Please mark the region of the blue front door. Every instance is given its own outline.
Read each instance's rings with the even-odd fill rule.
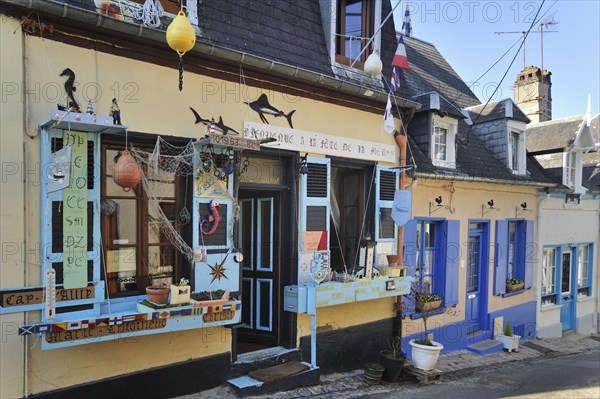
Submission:
[[[562,330],[565,331],[574,329],[574,321],[576,301],[574,301],[575,296],[573,286],[575,280],[573,277],[573,271],[576,269],[572,267],[572,261],[571,252],[564,251],[562,255],[561,274],[561,279],[560,283],[561,293],[559,298],[559,302],[561,306],[560,315],[560,319],[562,326]]]
[[[482,232],[475,230],[470,230],[468,242],[467,265],[466,303],[466,313],[465,322],[467,326],[467,334],[481,329],[480,314],[481,316],[481,306],[482,286],[481,282],[482,268]]]

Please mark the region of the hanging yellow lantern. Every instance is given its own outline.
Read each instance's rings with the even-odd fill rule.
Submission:
[[[166,31],[166,39],[169,46],[179,54],[179,90],[181,91],[183,87],[183,68],[182,57],[185,53],[193,48],[196,40],[196,35],[191,23],[186,16],[184,11],[182,9],[168,27]]]

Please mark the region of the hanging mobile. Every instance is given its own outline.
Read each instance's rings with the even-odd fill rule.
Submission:
[[[179,91],[182,91],[183,87],[183,63],[182,56],[193,48],[196,40],[196,34],[182,7],[180,11],[168,27],[166,31],[166,39],[169,47],[177,52],[179,57]]]
[[[184,203],[183,207],[179,213],[178,216],[178,221],[181,227],[182,226],[186,225],[191,222],[192,217],[187,208],[187,204],[188,184],[188,178],[186,175],[185,184],[185,192]]]

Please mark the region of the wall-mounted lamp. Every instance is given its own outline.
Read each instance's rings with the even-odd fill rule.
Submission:
[[[448,211],[449,207],[450,206],[442,204],[443,200],[441,195],[437,197],[436,197],[433,203],[430,199],[429,204],[429,217],[433,213],[442,208],[444,208]]]
[[[482,206],[482,217],[486,214],[494,210],[498,212],[500,211],[500,208],[498,208],[494,207],[494,201],[495,200],[491,199],[485,203],[483,203]]]
[[[515,208],[515,217],[517,217],[527,212],[532,212],[532,210],[527,208],[528,207],[527,202],[524,202]]]
[[[299,166],[298,170],[298,174],[301,175],[307,175],[309,172],[307,159],[308,153],[304,154],[306,155],[300,157],[298,166]]]

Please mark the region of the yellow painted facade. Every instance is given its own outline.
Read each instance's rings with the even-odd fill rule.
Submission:
[[[238,84],[239,76],[232,76],[233,82],[184,72],[184,91],[178,92],[177,70],[36,37],[26,37],[21,33],[18,20],[3,15],[0,31],[2,37],[0,78],[5,87],[16,87],[16,93],[3,91],[0,145],[3,174],[1,193],[1,243],[15,243],[15,253],[8,253],[4,246],[0,283],[3,289],[24,286],[24,252],[25,226],[23,173],[23,144],[27,143],[28,153],[27,169],[37,172],[28,174],[29,249],[40,245],[40,134],[31,139],[24,130],[34,135],[39,124],[49,119],[57,104],[66,102],[61,71],[69,66],[76,73],[77,97],[83,110],[91,98],[97,115],[107,115],[112,97],[118,97],[123,122],[131,131],[200,139],[205,133],[205,125],[196,125],[189,107],[193,107],[205,118],[222,116],[225,124],[241,131],[245,121],[259,122],[259,116],[246,105],[263,93],[269,95],[272,104],[285,112],[296,110],[294,128],[302,130],[396,145],[395,140],[383,130],[383,119],[380,110],[368,112],[307,98],[292,87],[280,86],[276,92]],[[28,338],[28,391],[33,394],[189,360],[230,352],[231,336],[229,328],[213,328],[124,338],[117,341],[94,343],[61,349],[42,351],[34,336]],[[500,211],[486,214],[483,218],[492,220],[490,242],[494,243],[493,221],[515,217],[515,210],[521,202],[527,201],[532,211],[518,216],[536,220],[537,189],[533,187],[477,182],[454,182],[420,178],[413,188],[413,217],[429,216],[429,201],[442,194],[450,209],[437,211],[433,216],[461,221],[461,266],[459,270],[459,302],[455,312],[431,317],[428,323],[430,328],[464,320],[466,245],[469,219],[482,219],[481,204],[493,198]],[[17,336],[16,327],[24,322],[23,313],[0,315],[3,331],[0,382],[0,398],[10,398],[23,396],[24,345],[22,337]],[[317,316],[319,328],[335,330],[391,318],[394,313],[393,299],[388,298],[318,309]],[[510,298],[494,297],[490,289],[488,295],[490,313],[533,300],[532,290]],[[39,250],[29,255],[29,285],[41,285]],[[310,334],[310,316],[298,315],[297,339]],[[405,335],[421,331],[421,321],[406,321],[403,325]],[[493,287],[493,249],[489,266],[489,287]],[[284,126],[285,120],[279,117],[273,124]],[[24,80],[29,94],[24,98]],[[30,323],[38,312],[31,312]],[[13,164],[17,171],[7,170]]]

